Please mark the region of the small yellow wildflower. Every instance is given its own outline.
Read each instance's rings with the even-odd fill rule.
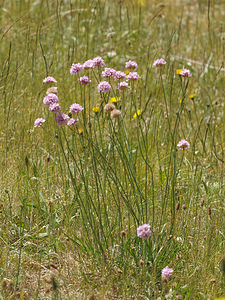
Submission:
[[[134,120],[135,119],[141,115],[142,111],[143,110],[137,110],[138,111],[134,113],[136,114],[133,115]]]
[[[93,107],[92,110],[93,112],[98,113],[100,109],[100,107]]]
[[[110,103],[116,103],[121,101],[121,97],[114,97],[110,99],[109,102]]]
[[[176,72],[177,75],[181,75],[179,74],[181,73],[182,69],[177,69]]]
[[[78,130],[78,134],[82,135],[83,133],[83,131],[80,127]]]
[[[127,75],[132,71],[126,70],[125,73]]]
[[[193,99],[195,98],[195,94],[191,93],[193,94],[189,94],[188,97],[188,98]]]

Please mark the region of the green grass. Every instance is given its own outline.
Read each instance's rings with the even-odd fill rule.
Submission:
[[[11,0],[0,2],[0,141],[1,145],[0,216],[1,221],[0,274],[2,299],[212,299],[224,295],[225,285],[224,265],[225,261],[224,153],[225,145],[224,108],[224,1],[145,1],[131,0],[117,1],[99,0],[49,1]],[[121,94],[121,101],[115,105],[123,113],[115,121],[102,110],[109,98],[118,95],[113,82],[113,91],[102,99],[97,90],[96,74],[90,73],[91,84],[85,88],[80,86],[76,76],[71,76],[69,70],[72,63],[83,62],[96,56],[102,56],[109,67],[124,71],[126,61],[133,58],[138,64],[139,81],[131,85],[131,89]],[[57,79],[59,101],[63,111],[68,114],[70,104],[77,102],[85,107],[74,131],[56,126],[54,117],[42,103],[47,87],[41,82],[49,74]],[[145,223],[151,224],[152,236],[147,240],[141,240],[136,235],[137,227]],[[161,270],[168,265],[174,269],[174,273],[167,283],[161,281]],[[184,67],[190,69],[192,76],[189,80],[182,79],[175,71]],[[176,149],[177,143],[184,138],[190,142],[190,149],[184,152]],[[165,57],[167,64],[161,69],[153,67],[154,59]],[[42,128],[34,128],[34,120],[42,116],[47,120]],[[139,108],[143,113],[134,120],[133,115]],[[100,106],[100,112],[95,114],[92,110],[96,106]],[[78,128],[82,128],[83,134],[78,134]],[[194,100],[187,96],[195,93]]]

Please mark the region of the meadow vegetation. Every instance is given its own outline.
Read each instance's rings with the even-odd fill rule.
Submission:
[[[224,1],[182,0],[167,1],[129,0],[2,0],[0,4],[0,143],[1,147],[0,214],[0,263],[1,299],[211,299],[225,295],[225,179],[224,172],[225,150],[224,94],[225,12]],[[130,73],[124,64],[130,60],[137,62],[139,79],[128,81],[129,88],[122,90],[117,89],[118,81],[102,77],[105,67]],[[59,126],[59,119],[42,103],[49,86],[57,86],[57,95],[62,112],[78,120],[75,126]],[[83,71],[78,74],[70,75],[71,64],[82,63],[99,55],[104,60],[105,66]],[[68,111],[73,103],[79,103],[83,109],[77,115]],[[100,81],[108,81],[112,87],[107,93],[98,88]],[[58,82],[53,84],[42,82],[48,76],[53,76]],[[180,69],[188,69],[193,76],[185,77],[180,75]],[[33,127],[36,118],[42,118],[46,121],[39,127]],[[158,67],[153,64],[156,59],[165,59],[166,64]],[[183,139],[189,143],[185,149],[179,149],[178,143]],[[106,111],[112,105],[104,106],[109,102],[115,106],[114,114]],[[84,78],[83,85],[78,81],[81,76],[88,76],[91,82]],[[147,223],[145,237],[140,227]]]

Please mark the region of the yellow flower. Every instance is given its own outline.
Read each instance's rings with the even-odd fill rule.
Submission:
[[[136,114],[133,115],[134,120],[135,119],[141,115],[142,111],[143,110],[137,110],[138,111],[134,113]]]
[[[134,4],[135,2],[141,5],[142,6],[144,6],[146,2],[146,0],[133,0]]]
[[[100,107],[93,107],[92,110],[93,112],[98,113],[100,109]]]
[[[127,75],[131,72],[128,70],[126,70],[125,73]]]
[[[80,127],[78,130],[78,134],[82,135],[83,133],[83,131]]]
[[[176,72],[177,75],[181,75],[179,74],[181,73],[182,69],[177,69]]]
[[[116,103],[121,101],[121,97],[114,97],[110,99],[109,102],[110,103]]]
[[[188,98],[193,99],[195,98],[195,94],[191,93],[193,94],[189,94],[188,97]]]

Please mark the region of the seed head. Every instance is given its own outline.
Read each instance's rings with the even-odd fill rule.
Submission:
[[[178,211],[180,207],[180,202],[178,202],[176,206],[176,210]]]
[[[106,112],[110,112],[114,110],[115,109],[115,105],[113,103],[109,103],[104,106],[104,111]]]
[[[57,87],[52,87],[48,88],[46,93],[47,95],[52,93],[56,95],[57,95],[58,91],[57,92]]]
[[[121,115],[121,111],[116,109],[115,108],[112,112],[111,110],[111,118],[117,118]]]

